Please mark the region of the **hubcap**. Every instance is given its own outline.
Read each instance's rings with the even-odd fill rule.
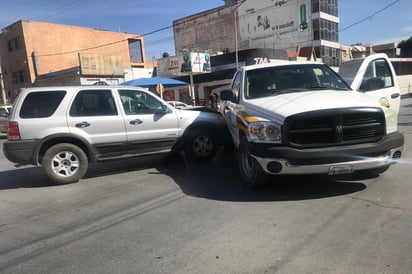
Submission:
[[[193,150],[197,155],[202,156],[206,156],[210,154],[213,148],[213,143],[211,139],[207,136],[199,136],[194,140],[193,145]]]
[[[79,160],[77,156],[77,155],[72,152],[68,151],[62,151],[53,157],[51,162],[52,168],[55,174],[59,176],[66,177],[72,176],[74,174],[78,171],[79,167]]]

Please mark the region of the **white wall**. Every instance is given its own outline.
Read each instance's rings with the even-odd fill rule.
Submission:
[[[135,79],[142,78],[152,77],[153,71],[153,69],[151,68],[124,68],[124,80],[125,82],[128,81]]]
[[[297,44],[302,45],[309,42],[311,43],[313,39],[312,34],[312,23],[311,1],[307,0],[299,0],[277,1],[247,1],[238,7],[239,19],[239,32],[241,41],[249,41],[251,48],[262,47],[284,49],[295,48]]]

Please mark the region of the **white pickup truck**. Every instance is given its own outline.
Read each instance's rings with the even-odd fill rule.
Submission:
[[[307,174],[323,174],[336,175],[356,173],[378,174],[383,172],[401,157],[405,138],[397,129],[397,120],[400,103],[400,95],[396,84],[395,73],[387,57],[383,55],[377,55],[361,61],[356,60],[346,64],[342,69],[350,86],[336,73],[325,64],[313,62],[288,62],[246,66],[239,69],[232,80],[231,89],[221,92],[221,98],[224,104],[222,111],[229,128],[237,154],[240,176],[244,184],[249,187],[256,187],[266,184],[268,175]]]

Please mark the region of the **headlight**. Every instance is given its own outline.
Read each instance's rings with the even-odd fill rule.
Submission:
[[[386,124],[386,130],[387,134],[397,131],[398,119],[398,114],[392,110],[391,109],[387,109],[385,112]]]
[[[248,125],[248,129],[250,137],[250,141],[252,142],[271,143],[280,143],[281,141],[281,127],[280,125],[269,122],[255,122]]]

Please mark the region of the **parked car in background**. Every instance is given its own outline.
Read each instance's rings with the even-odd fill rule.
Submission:
[[[76,182],[84,176],[90,163],[141,156],[166,154],[172,152],[184,152],[187,157],[197,161],[207,161],[215,156],[218,146],[225,144],[230,138],[224,119],[219,113],[208,112],[191,109],[176,109],[146,89],[126,86],[57,86],[22,89],[15,101],[8,122],[8,139],[3,145],[4,156],[18,165],[42,165],[51,181],[61,184]]]
[[[8,117],[10,113],[11,109],[11,106],[9,105],[3,105],[1,106],[0,107],[0,133],[6,133],[7,131],[7,123]]]
[[[167,103],[176,108],[191,108],[192,106],[180,101],[167,101]]]

